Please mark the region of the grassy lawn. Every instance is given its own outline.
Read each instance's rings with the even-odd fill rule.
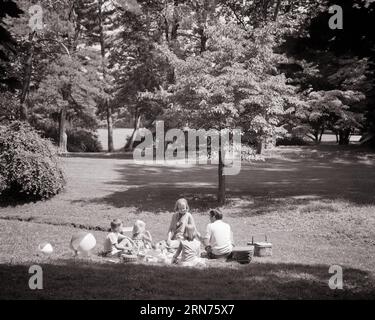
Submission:
[[[265,233],[274,246],[274,255],[270,258],[255,258],[252,264],[245,266],[234,264],[211,264],[205,269],[194,269],[148,265],[125,265],[106,262],[97,256],[111,220],[120,217],[126,226],[131,226],[136,218],[144,220],[156,240],[165,239],[175,201],[180,196],[188,199],[199,229],[203,232],[208,221],[207,209],[214,206],[217,181],[217,168],[213,166],[198,166],[176,167],[135,165],[129,158],[100,156],[63,158],[67,179],[67,186],[64,192],[49,201],[11,206],[4,203],[0,208],[0,298],[100,298],[139,299],[158,298],[175,299],[210,298],[214,299],[301,298],[375,298],[375,154],[353,147],[320,146],[320,147],[280,148],[272,157],[263,162],[244,164],[240,175],[227,178],[229,202],[223,209],[226,221],[232,225],[236,244],[244,245],[253,238],[263,241]],[[91,257],[73,259],[69,246],[70,236],[80,229],[92,230],[99,243]],[[36,263],[43,265],[45,289],[37,292],[28,289],[28,266]],[[344,291],[333,291],[328,288],[329,268],[333,263],[344,267]],[[44,241],[52,242],[55,252],[49,257],[41,256],[37,250],[38,244]]]

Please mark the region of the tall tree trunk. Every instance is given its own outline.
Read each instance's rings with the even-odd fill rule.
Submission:
[[[112,109],[108,104],[106,109],[107,111],[107,118],[108,136],[108,152],[114,152],[113,133],[113,122],[112,113]]]
[[[66,125],[66,107],[62,107],[60,111],[59,118],[59,148],[60,152],[65,153],[67,152],[67,144]]]
[[[177,39],[179,25],[178,20],[175,20],[172,27],[171,34],[171,39],[172,41]]]
[[[175,41],[176,40],[178,36],[178,32],[179,26],[178,18],[175,17],[172,25],[171,34],[171,41]]]
[[[262,3],[262,12],[264,21],[268,20],[267,19],[267,17],[268,9],[270,4],[270,0],[263,0]]]
[[[169,24],[167,18],[165,18],[164,21],[164,27],[165,39],[168,43],[169,41]]]
[[[98,3],[98,11],[99,25],[100,45],[101,51],[102,67],[103,77],[106,81],[107,74],[105,58],[106,49],[105,45],[104,30],[103,23],[104,25],[103,11],[102,13],[103,0],[99,0]],[[112,108],[109,104],[108,98],[105,102],[105,109],[107,121],[108,141],[108,152],[114,152],[113,135],[113,123]]]
[[[321,132],[320,128],[321,127],[315,126],[313,134],[314,139],[313,139],[315,144],[317,145],[319,144],[319,140],[320,132]]]
[[[320,133],[319,138],[319,145],[321,143],[323,134],[324,134],[325,130],[324,125]]]
[[[278,15],[280,10],[281,0],[277,0],[275,9],[274,14],[273,20],[276,21],[277,21]]]
[[[337,145],[339,142],[339,136],[338,132],[335,132],[336,140]]]
[[[202,53],[206,51],[207,49],[207,41],[208,39],[205,33],[205,31],[203,27],[202,28],[201,27],[199,31],[200,37],[200,53]]]
[[[264,149],[265,149],[265,140],[263,136],[261,136],[257,138],[256,145],[256,150],[257,154],[261,155],[262,154]]]
[[[140,126],[141,115],[140,115],[137,110],[134,120],[134,124],[133,129],[134,129],[131,136],[128,141],[125,147],[125,151],[126,150],[132,151],[134,146],[135,139]]]
[[[173,20],[171,31],[171,40],[173,41],[177,39],[179,26],[179,20],[178,13],[176,8],[178,7],[180,1],[176,0],[174,2]]]
[[[164,20],[164,28],[165,38],[168,44],[172,51],[174,50],[175,46],[174,44],[178,37],[178,32],[180,24],[179,23],[179,19],[178,14],[176,8],[178,5],[178,1],[176,0],[174,2],[173,20],[170,25],[166,17]],[[167,80],[169,84],[175,83],[175,71],[174,67],[171,66],[168,71],[167,76]]]
[[[339,130],[339,145],[349,145],[350,141],[350,137],[351,131],[350,129]]]
[[[221,205],[225,204],[226,198],[226,190],[225,181],[224,169],[224,160],[223,162],[224,156],[225,156],[220,147],[219,152],[219,156],[218,175],[218,183],[219,181],[217,200],[218,198],[218,203]]]
[[[33,41],[35,33],[36,32],[34,32],[29,35],[30,47],[29,52],[27,57],[25,65],[25,69],[23,78],[23,82],[21,94],[20,99],[20,109],[19,111],[20,115],[20,119],[26,121],[28,120],[28,110],[26,104],[26,98],[29,91],[31,79],[32,72],[32,68],[34,53],[34,46]]]

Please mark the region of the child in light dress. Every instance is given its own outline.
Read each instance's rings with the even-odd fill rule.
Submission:
[[[146,230],[146,223],[140,220],[137,220],[134,225],[133,227],[132,234],[132,240],[134,243],[135,247],[138,251],[142,251],[146,249],[151,249],[152,247],[152,237],[149,231]]]
[[[180,244],[173,258],[172,262],[180,265],[189,267],[198,266],[204,266],[204,260],[200,258],[201,252],[201,243],[198,238],[195,226],[191,224],[185,226],[184,239],[180,241]],[[181,260],[178,259],[181,254]]]

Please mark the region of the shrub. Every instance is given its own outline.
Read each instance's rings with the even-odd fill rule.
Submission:
[[[69,152],[102,152],[102,146],[100,142],[96,133],[90,130],[84,129],[68,128],[66,134],[67,132],[67,148]],[[52,122],[37,123],[33,125],[39,130],[40,130],[43,137],[50,139],[57,145],[58,144],[59,136],[58,129],[56,123]]]
[[[69,130],[67,133],[68,139],[68,143],[67,147],[69,152],[98,152],[102,151],[102,147],[97,135],[91,131],[86,130],[82,129],[78,129],[74,130]]]
[[[285,136],[285,137],[277,139],[276,145],[279,146],[305,146],[311,144],[302,137],[296,136]]]
[[[16,197],[20,196],[24,199],[45,199],[57,194],[64,187],[64,179],[62,170],[61,170],[55,148],[50,141],[40,137],[38,133],[27,124],[16,121],[7,126],[0,128],[0,194],[5,193]]]

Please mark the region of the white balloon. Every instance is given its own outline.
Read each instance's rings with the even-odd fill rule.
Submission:
[[[53,248],[51,244],[49,243],[43,243],[38,246],[39,251],[40,251],[45,254],[51,254],[53,252]]]
[[[86,253],[92,250],[96,245],[96,240],[94,236],[90,233],[82,232],[80,232],[72,236],[70,246],[74,251],[79,252],[77,251]]]

